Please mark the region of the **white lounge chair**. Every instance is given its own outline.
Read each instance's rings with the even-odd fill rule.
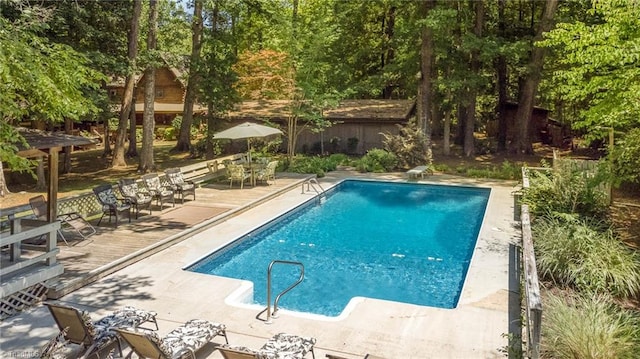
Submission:
[[[418,176],[420,176],[423,180],[425,175],[431,175],[433,174],[433,170],[428,166],[416,166],[406,172],[408,176],[411,180],[411,178],[417,179]]]

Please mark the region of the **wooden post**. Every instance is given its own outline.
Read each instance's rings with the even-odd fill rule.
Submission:
[[[47,200],[48,210],[48,222],[52,222],[56,220],[57,216],[57,204],[58,182],[58,169],[59,155],[60,147],[54,147],[49,149],[48,163],[48,167],[49,171]]]

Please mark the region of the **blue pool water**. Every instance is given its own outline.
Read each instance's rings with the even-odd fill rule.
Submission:
[[[299,261],[305,265],[305,279],[300,285],[282,297],[278,307],[290,310],[332,316],[338,316],[353,297],[366,297],[443,308],[455,308],[459,298],[489,197],[490,189],[434,185],[353,180],[345,180],[330,190],[324,203],[311,201],[245,236],[188,268],[196,272],[247,280],[254,282],[254,303],[266,306],[266,273],[271,260]],[[298,277],[299,269],[294,266],[275,265],[272,273],[273,297],[292,283]]]

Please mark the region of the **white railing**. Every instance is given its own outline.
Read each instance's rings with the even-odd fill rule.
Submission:
[[[0,246],[9,248],[9,253],[8,260],[2,262],[2,285],[0,291],[0,298],[3,298],[27,287],[34,284],[24,273],[31,273],[29,269],[43,266],[48,267],[53,267],[57,266],[56,257],[59,251],[57,247],[57,232],[60,228],[60,222],[56,221],[51,223],[30,219],[23,219],[19,218],[11,220],[11,230],[9,236],[4,233],[0,236]],[[32,245],[23,242],[39,238],[44,236],[44,245]],[[20,271],[21,278],[18,283],[10,284],[13,275]],[[31,254],[23,257],[22,249],[29,249]],[[37,274],[34,278],[43,278],[41,274]],[[42,252],[41,254],[34,255],[32,254]]]

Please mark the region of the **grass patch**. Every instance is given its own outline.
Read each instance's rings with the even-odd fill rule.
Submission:
[[[639,336],[637,328],[640,323],[637,316],[614,305],[608,297],[597,295],[592,297],[563,298],[555,296],[549,296],[545,320],[546,324],[543,328],[542,356],[546,358],[569,359],[617,359],[636,358],[640,351]]]
[[[593,223],[589,220],[581,219],[568,215],[550,215],[536,219],[532,228],[535,239],[535,252],[540,275],[562,286],[568,286],[584,292],[608,293],[616,297],[627,298],[640,295],[640,255],[626,246],[614,236],[613,231],[608,228],[603,228],[600,223]]]

